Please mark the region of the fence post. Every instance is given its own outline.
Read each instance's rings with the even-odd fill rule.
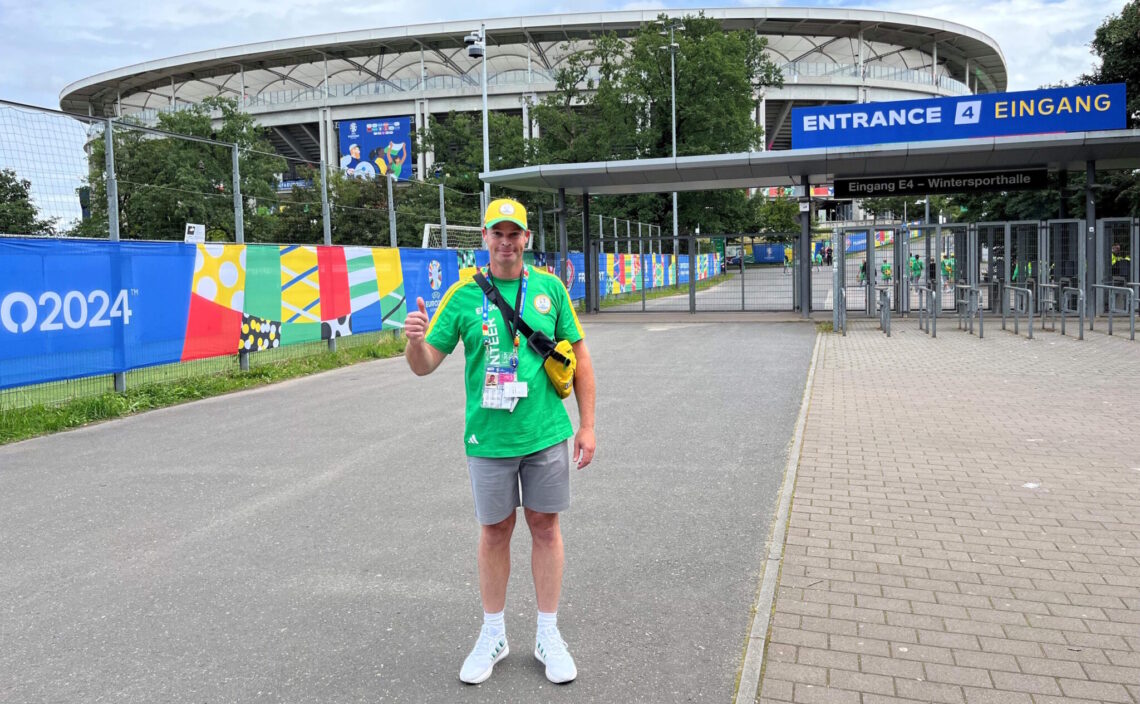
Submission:
[[[386,178],[387,182],[388,210],[389,214],[390,247],[397,248],[396,219],[396,215],[393,196],[393,179],[390,172]]]
[[[107,190],[109,241],[118,242],[120,238],[118,211],[117,179],[115,175],[114,143],[112,120],[108,118],[105,122],[105,166],[107,174],[106,186]],[[113,384],[115,392],[122,393],[126,391],[125,372],[115,372],[113,376]]]
[[[538,210],[539,235],[538,240],[538,251],[546,253],[545,231],[544,224],[544,213],[543,206],[539,205]]]
[[[323,235],[325,245],[331,245],[332,240],[331,235],[331,217],[330,206],[328,198],[328,174],[327,161],[322,159],[320,166],[321,180],[322,186],[321,195]]]
[[[441,230],[441,246],[446,249],[448,244],[447,233],[447,225],[445,207],[445,197],[444,186],[441,182],[439,185],[440,222]]]
[[[243,202],[240,187],[239,149],[237,144],[234,144],[232,150],[232,176],[234,197],[235,239],[236,244],[244,244],[244,221]],[[239,351],[239,370],[244,371],[249,371],[249,352],[243,349]]]
[[[695,250],[698,242],[693,234],[687,237],[688,247],[688,254],[689,272],[688,276],[689,292],[689,313],[696,313],[696,255]]]
[[[642,225],[639,221],[638,237],[639,245],[639,265],[641,276],[642,311],[646,311],[645,271],[644,248],[644,240],[642,239]]]
[[[117,179],[115,175],[115,167],[112,120],[108,118],[105,122],[105,166],[107,174],[106,186],[107,190],[108,210],[109,241],[119,242],[120,234],[119,229],[118,206]]]

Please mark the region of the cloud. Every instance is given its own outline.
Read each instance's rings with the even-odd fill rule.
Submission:
[[[0,72],[0,92],[5,98],[56,107],[60,90],[68,83],[102,72],[156,59],[241,44],[318,34],[424,22],[472,20],[474,10],[469,1],[445,0],[417,4],[387,0],[367,5],[367,9],[337,0],[183,0],[143,3],[112,0],[96,5],[57,0],[29,3],[24,0],[0,0],[0,14],[6,27],[20,27],[20,32],[6,31],[0,57],[7,70]],[[926,3],[909,0],[876,0],[867,3],[844,0],[788,0],[787,5],[875,9],[945,19],[982,31],[997,41],[1008,63],[1011,90],[1032,89],[1044,84],[1075,80],[1095,66],[1088,45],[1097,26],[1110,14],[1119,13],[1125,0],[938,0]],[[505,0],[494,6],[494,17],[607,10],[699,9],[699,1],[663,2],[596,0],[580,5],[567,2],[539,6],[519,0]]]
[[[943,0],[935,2],[915,2],[911,0],[877,0],[873,2],[840,2],[810,3],[819,6],[870,9],[929,17],[952,22],[980,31],[996,41],[1006,59],[1009,78],[1009,90],[1032,90],[1044,85],[1075,81],[1095,67],[1097,58],[1088,49],[1096,29],[1110,15],[1119,13],[1126,0]]]

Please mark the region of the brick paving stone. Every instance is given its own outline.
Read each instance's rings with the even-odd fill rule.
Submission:
[[[1032,704],[1033,700],[1030,694],[1019,692],[1005,691],[989,689],[965,688],[964,692],[966,697],[967,704]]]
[[[1094,701],[1140,704],[1140,460],[1134,444],[1118,439],[1140,437],[1140,414],[1119,413],[1120,408],[1140,408],[1140,344],[1090,331],[1083,342],[1040,330],[1032,342],[992,324],[984,341],[958,330],[945,318],[936,340],[919,331],[913,321],[896,319],[889,339],[872,322],[852,320],[848,336],[823,335],[809,405],[760,699],[766,702],[888,704],[910,702],[1042,704]]]

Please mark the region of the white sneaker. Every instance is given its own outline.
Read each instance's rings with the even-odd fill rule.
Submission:
[[[542,631],[536,634],[535,658],[546,665],[545,675],[550,682],[559,684],[569,682],[575,679],[577,675],[576,667],[573,659],[569,653],[565,642],[561,637],[558,629],[554,627]]]
[[[479,637],[474,647],[463,663],[460,674],[461,681],[470,684],[478,684],[488,679],[492,673],[494,665],[508,655],[509,651],[508,643],[505,635],[496,636],[489,633],[488,629],[485,624],[481,629]]]

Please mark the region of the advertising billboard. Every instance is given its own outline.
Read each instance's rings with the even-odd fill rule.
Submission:
[[[390,172],[396,180],[412,180],[412,145],[411,132],[412,118],[408,116],[337,121],[339,141],[339,166],[349,176],[360,178],[386,177]]]
[[[1127,120],[1125,84],[1110,84],[930,99],[842,105],[793,109],[792,148],[813,148],[1053,133],[1125,129]]]

